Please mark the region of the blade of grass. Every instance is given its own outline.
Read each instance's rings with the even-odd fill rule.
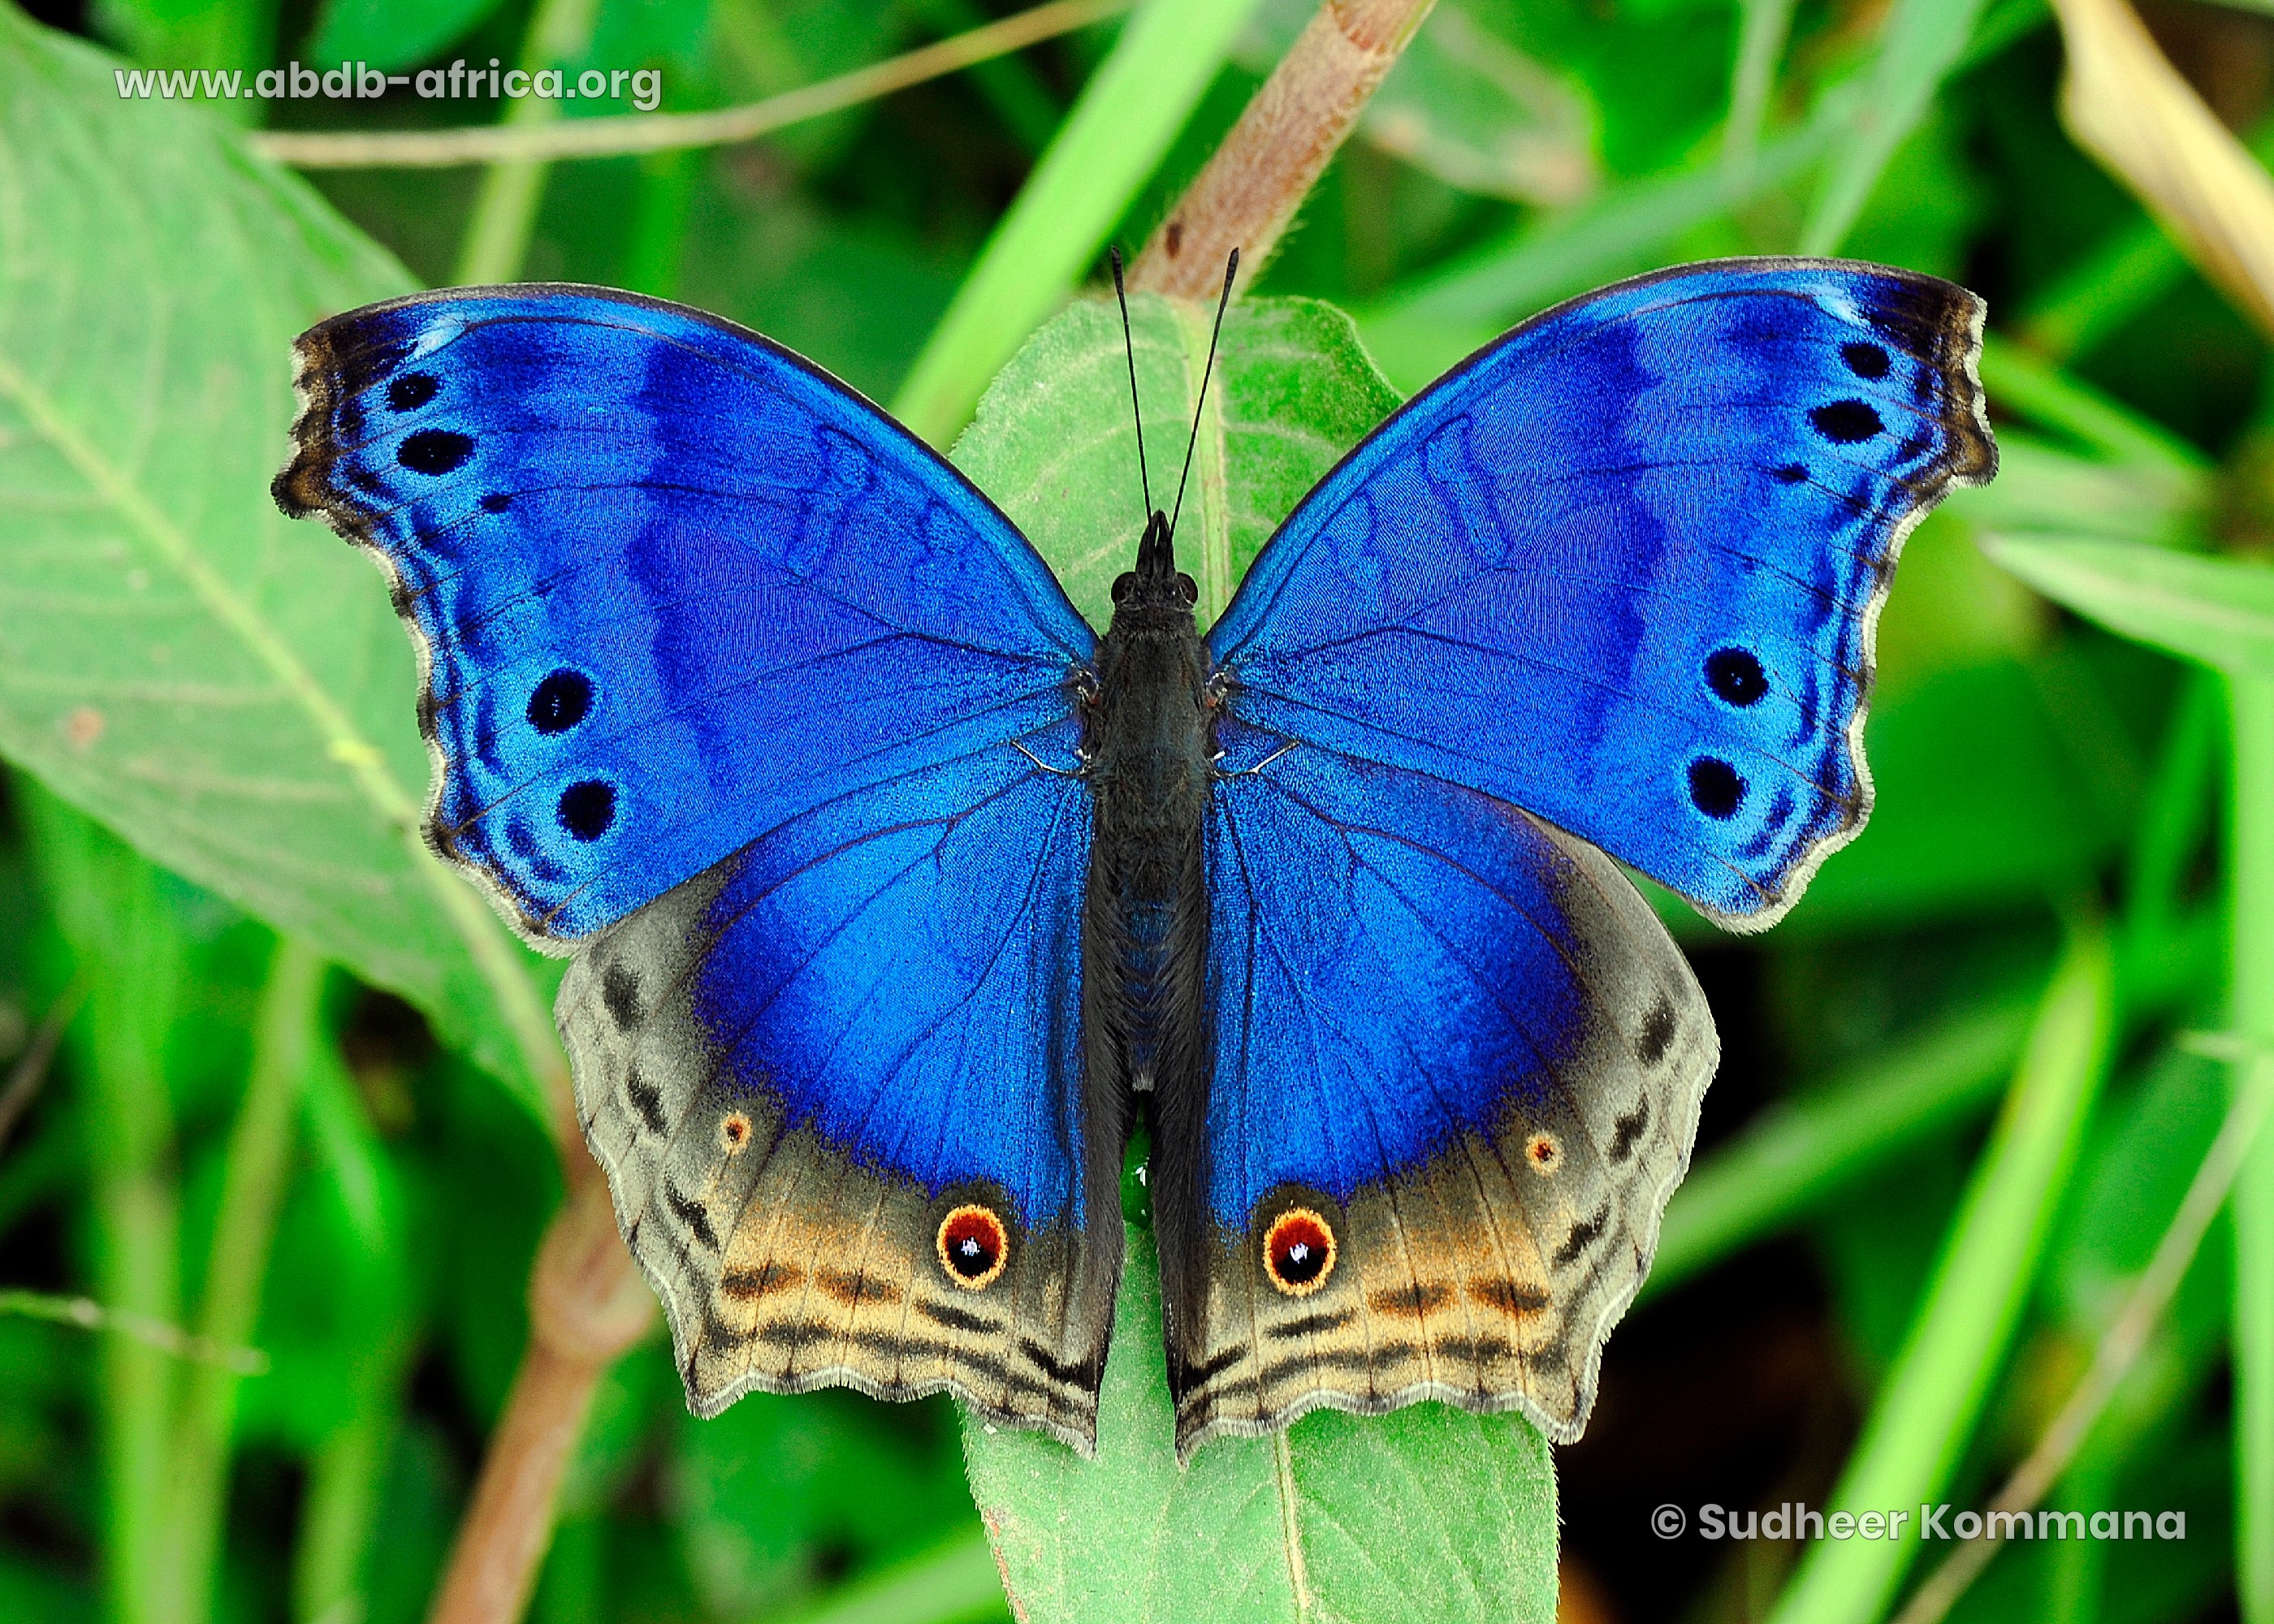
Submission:
[[[1785,52],[1796,0],[1741,0],[1739,36],[1732,71],[1729,111],[1723,135],[1722,159],[1724,165],[1743,172],[1757,156],[1779,62]]]
[[[895,398],[892,410],[911,431],[943,445],[964,425],[987,382],[1069,290],[1165,152],[1216,73],[1255,0],[1147,0],[1131,17],[1110,55],[1093,75],[1043,157],[997,226]]]
[[[702,112],[636,114],[540,122],[511,122],[447,130],[377,132],[264,132],[247,136],[247,145],[266,156],[302,168],[446,167],[510,159],[539,161],[639,154],[742,142],[971,67],[990,64],[1035,43],[1096,23],[1128,9],[1134,0],[1053,0],[982,27],[830,79],[740,106]]]
[[[2274,1134],[2261,1134],[2236,1181],[2233,1199],[2234,1247],[2233,1356],[2238,1612],[2247,1624],[2274,1621]],[[2238,1068],[2237,1089],[2268,1086],[2274,1070],[2274,674],[2233,677],[2233,764],[2232,823],[2233,1024],[2251,1054],[2246,1068]]]
[[[2191,446],[2092,387],[2017,346],[1993,336],[1985,342],[1980,370],[1985,389],[2001,409],[2016,412],[2069,435],[2107,459],[2177,483],[2199,484],[2211,471],[2210,461]]]
[[[1983,538],[1981,545],[1992,560],[2046,596],[2122,635],[2246,678],[2274,678],[2274,569],[2257,563],[2181,553],[2127,541],[2078,536],[2003,533]]]
[[[2235,1044],[2236,1093],[2226,1116],[2143,1270],[2097,1348],[2094,1361],[2032,1449],[1985,1509],[1991,1513],[2033,1510],[2059,1481],[2141,1356],[2258,1139],[2274,1099],[2274,1054],[2248,1041]],[[1938,1624],[1997,1552],[1998,1541],[1978,1535],[1946,1557],[1900,1614],[1896,1624]]]
[[[173,1324],[131,1312],[109,1309],[90,1298],[10,1289],[0,1290],[0,1313],[67,1325],[131,1339],[182,1361],[215,1364],[244,1376],[265,1374],[270,1365],[265,1354],[252,1347],[214,1345]]]
[[[1694,1168],[1668,1205],[1645,1297],[1672,1289],[1746,1244],[1789,1222],[1825,1193],[1984,1101],[2007,1077],[2028,1034],[2035,996],[1992,999],[1803,1099],[1785,1103]]]
[[[1919,1311],[1834,1495],[1832,1506],[1854,1511],[1919,1505],[1944,1488],[1977,1422],[2023,1305],[2052,1215],[2071,1170],[2082,1124],[2106,1068],[2114,1015],[2113,966],[2107,937],[2097,921],[2076,924],[2044,995],[2004,1111],[1962,1201]],[[1916,1530],[1908,1527],[1898,1539],[1816,1542],[1772,1613],[1773,1624],[1869,1624],[1886,1604],[1918,1545]]]
[[[1371,351],[1396,384],[1409,390],[1418,388],[1510,324],[1561,299],[1652,262],[1681,236],[1794,178],[1828,150],[1844,125],[1849,103],[1834,96],[1802,128],[1768,142],[1742,172],[1713,162],[1626,184],[1539,225],[1524,227],[1401,286],[1389,296],[1354,312]]]
[[[171,1169],[175,1132],[164,1052],[184,966],[174,913],[161,892],[158,873],[91,822],[20,779],[36,865],[60,934],[91,980],[87,1007],[75,1027],[87,1180],[93,1194],[94,1295],[117,1327],[173,1327],[180,1319],[178,1193]],[[172,1569],[166,1513],[177,1364],[152,1336],[131,1334],[103,1338],[95,1388],[103,1481],[102,1561],[109,1612],[117,1624],[166,1624]]]
[[[204,1286],[198,1335],[208,1345],[225,1347],[248,1342],[254,1332],[294,1139],[293,1130],[303,1079],[317,1041],[325,962],[316,951],[286,936],[277,940],[255,1026],[252,1056],[246,1086],[229,1140]],[[189,1624],[200,1624],[213,1613],[215,1574],[226,1510],[239,1376],[225,1366],[206,1364],[192,1371],[185,1383],[173,1451],[172,1505],[179,1589],[173,1615]]]
[[[1801,234],[1800,252],[1812,255],[1834,254],[1850,231],[1894,152],[1926,113],[1945,79],[1964,57],[1983,10],[1983,0],[1896,0],[1880,30],[1880,49],[1865,79],[1867,87],[1858,105],[1847,141],[1833,154]]]
[[[514,157],[492,162],[481,180],[464,236],[455,280],[461,285],[501,282],[516,279],[523,261],[550,167],[542,158]],[[533,72],[581,58],[590,48],[599,0],[538,0],[528,24],[519,66]],[[557,99],[526,96],[511,101],[503,122],[507,126],[528,128],[560,120],[563,104]]]

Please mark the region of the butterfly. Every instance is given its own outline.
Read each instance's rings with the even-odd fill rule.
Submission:
[[[574,954],[557,1002],[582,1119],[631,1249],[662,1299],[691,1409],[712,1416],[743,1393],[843,1385],[892,1400],[947,1390],[983,1417],[1091,1449],[1124,1241],[1120,1179],[1133,1116],[1144,1111],[1178,1447],[1277,1428],[1315,1406],[1376,1413],[1425,1398],[1523,1414],[1558,1441],[1585,1426],[1605,1340],[1645,1276],[1719,1050],[1696,979],[1622,862],[1740,932],[1773,923],[1870,811],[1862,733],[1877,620],[1905,534],[1952,486],[1988,481],[1997,461],[1977,375],[1983,303],[1944,281],[1857,262],[1751,259],[1688,267],[1602,289],[1516,327],[1395,412],[1304,497],[1204,634],[1167,518],[1154,510],[1101,637],[1007,518],[936,453],[813,364],[727,320],[630,294],[559,284],[439,290],[341,314],[297,342],[303,413],[274,495],[374,554],[423,659],[418,718],[437,765],[426,831],[538,948]]]

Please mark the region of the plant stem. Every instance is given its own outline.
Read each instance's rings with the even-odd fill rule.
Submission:
[[[1917,1505],[1945,1487],[1978,1417],[2022,1310],[2054,1207],[2067,1182],[2083,1122],[2106,1068],[2113,1024],[2113,965],[2105,934],[2096,922],[2077,925],[2044,995],[2030,1041],[2000,1120],[1956,1214],[1922,1305],[1832,1500],[1834,1507],[1856,1512]],[[1773,1624],[1866,1624],[1879,1616],[1918,1546],[1917,1530],[1908,1526],[1898,1538],[1815,1543],[1772,1614]]]
[[[1726,167],[1741,172],[1751,165],[1757,154],[1779,64],[1788,40],[1796,0],[1743,0],[1738,45],[1732,71],[1729,113],[1723,134],[1722,160]]]
[[[1130,287],[1192,300],[1211,299],[1221,286],[1229,252],[1239,249],[1241,287],[1260,273],[1304,199],[1434,4],[1434,0],[1326,0],[1242,114],[1238,123],[1155,233],[1131,270]]]
[[[2246,1624],[2274,1624],[2274,1134],[2262,1134],[2236,1179],[2232,1201],[2235,1254],[2233,1366],[2235,1462],[2238,1611]],[[2238,1097],[2274,1086],[2274,679],[2237,675],[2232,681],[2233,727],[2233,1024],[2245,1050],[2236,1068]]]
[[[250,1342],[255,1328],[290,1155],[299,1090],[318,1033],[325,962],[316,951],[290,936],[278,937],[258,1017],[248,1081],[229,1141],[204,1287],[199,1335],[210,1346],[230,1347]],[[173,1515],[180,1589],[177,1616],[198,1624],[212,1614],[214,1574],[225,1515],[239,1374],[210,1362],[197,1367],[186,1380],[173,1453]]]
[[[541,158],[516,157],[493,162],[483,176],[470,219],[455,280],[463,286],[516,280],[524,259],[550,165]],[[580,58],[588,50],[597,11],[597,0],[538,0],[527,27],[520,66],[532,72]],[[503,122],[508,127],[526,127],[559,120],[561,103],[557,100],[528,95],[510,102]]]
[[[247,137],[247,144],[263,155],[302,168],[446,167],[512,159],[533,161],[629,155],[742,142],[971,67],[991,63],[1042,41],[1094,24],[1129,8],[1135,0],[1053,0],[1047,4],[878,63],[741,106],[695,113],[651,113],[536,122],[529,118],[455,129],[381,132],[266,132]]]
[[[1214,76],[1255,0],[1144,0],[1088,84],[1042,159],[995,229],[893,401],[892,412],[911,430],[936,444],[945,443],[963,425],[989,380],[1067,293],[1166,151]]]
[[[588,1157],[573,1160],[569,1193],[541,1244],[531,1285],[531,1336],[486,1456],[429,1616],[429,1624],[513,1624],[525,1605],[551,1535],[561,1482],[599,1381],[609,1365],[644,1336],[655,1320],[655,1300],[618,1233],[606,1183]]]

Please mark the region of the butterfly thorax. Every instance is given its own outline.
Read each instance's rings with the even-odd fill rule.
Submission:
[[[1137,568],[1114,583],[1115,618],[1098,650],[1088,771],[1096,801],[1091,907],[1107,916],[1092,920],[1117,962],[1113,996],[1120,1064],[1133,1086],[1149,1088],[1165,1050],[1180,1054],[1197,1040],[1199,974],[1206,926],[1201,863],[1202,827],[1212,777],[1214,718],[1207,649],[1195,624],[1193,580],[1176,570],[1165,518],[1155,513],[1141,545]]]

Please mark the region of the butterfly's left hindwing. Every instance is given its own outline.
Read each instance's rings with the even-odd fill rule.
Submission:
[[[1602,853],[1510,806],[1455,785],[1296,743],[1231,722],[1208,831],[1212,1065],[1201,1086],[1162,1100],[1152,1166],[1179,1448],[1216,1433],[1266,1431],[1321,1404],[1371,1413],[1432,1397],[1487,1410],[1517,1407],[1558,1440],[1575,1438],[1591,1406],[1601,1343],[1646,1273],[1665,1200],[1683,1173],[1718,1050],[1709,1011],[1685,961],[1631,884]]]
[[[1081,1044],[1080,903],[1088,845],[1086,792],[1036,762],[1072,763],[1081,734],[1071,689],[1096,641],[1024,538],[947,464],[853,393],[757,336],[685,309],[592,289],[451,290],[347,313],[304,335],[297,453],[275,486],[288,512],[318,512],[382,562],[425,665],[421,718],[436,758],[431,842],[483,882],[538,945],[578,950],[557,1002],[584,1121],[633,1250],[665,1301],[691,1405],[708,1415],[743,1391],[843,1384],[895,1397],[949,1389],[995,1418],[1089,1446],[1120,1253],[1120,1111],[1092,1098]]]
[[[996,1420],[1043,1427],[1085,1451],[1090,1447],[1120,1258],[1118,1104],[1081,1088],[1080,894],[1090,850],[1087,791],[1005,749],[837,801],[764,837],[598,936],[572,965],[559,999],[584,1126],[614,1188],[628,1240],[664,1298],[691,1405],[708,1416],[745,1392],[846,1385],[890,1399],[947,1389]]]

